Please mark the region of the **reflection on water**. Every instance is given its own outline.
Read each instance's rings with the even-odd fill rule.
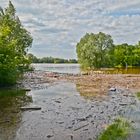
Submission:
[[[16,134],[16,132],[20,123],[22,115],[20,109],[20,107],[32,101],[31,97],[30,97],[26,95],[26,91],[22,90],[9,90],[3,89],[5,90],[0,90],[0,140],[13,140]]]

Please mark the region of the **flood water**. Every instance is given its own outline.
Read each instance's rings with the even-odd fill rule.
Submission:
[[[104,97],[99,99],[95,97],[87,98],[80,94],[75,84],[71,82],[63,81],[58,81],[45,88],[33,90],[33,89],[29,92],[22,90],[17,89],[13,90],[6,89],[0,90],[0,140],[86,140],[90,139],[95,140],[97,135],[105,128],[103,126],[111,122],[110,115],[112,118],[120,114],[124,113],[120,111],[124,111],[127,107],[117,105],[120,103],[126,102],[126,100],[133,103],[133,98],[127,98],[124,96],[120,97],[121,94],[116,94],[116,96]],[[50,71],[62,73],[71,73],[76,74],[80,72],[79,65],[75,64],[74,65],[48,64],[38,64],[34,65],[36,70],[45,71]],[[137,128],[139,128],[140,119],[140,115],[139,111],[136,107],[125,116],[133,119],[135,115],[135,121],[139,122]],[[33,111],[32,110],[26,111],[21,111],[20,107],[24,106],[37,106],[41,107],[41,110]],[[139,131],[136,131],[136,135],[132,136],[131,140],[138,140],[139,135]],[[115,104],[115,110],[113,109]],[[121,91],[122,93],[125,91]]]

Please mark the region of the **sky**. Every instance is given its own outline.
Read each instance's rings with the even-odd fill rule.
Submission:
[[[50,56],[62,58],[76,58],[76,45],[79,41],[81,37],[82,37],[87,33],[94,33],[103,32],[111,35],[113,39],[115,44],[125,43],[132,44],[136,44],[140,39],[140,0],[11,0],[14,5],[16,9],[17,14],[25,28],[30,32],[34,39],[32,47],[29,51],[38,57],[45,57]],[[0,6],[4,8],[8,5],[8,0],[0,0]]]

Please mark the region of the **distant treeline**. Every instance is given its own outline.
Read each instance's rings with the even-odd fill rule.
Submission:
[[[77,60],[75,59],[66,59],[58,58],[48,57],[38,58],[32,54],[29,54],[30,60],[31,58],[32,63],[56,63],[54,64],[63,63],[77,63]]]

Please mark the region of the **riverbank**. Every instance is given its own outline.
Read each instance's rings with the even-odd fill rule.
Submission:
[[[138,74],[93,74],[91,75],[87,75],[67,76],[63,79],[67,78],[66,79],[69,81],[73,82],[77,85],[78,89],[83,95],[88,96],[93,96],[93,94],[99,96],[106,95],[111,88],[120,89],[126,90],[132,92],[132,93],[139,92],[140,88],[140,75]]]
[[[60,74],[56,73],[39,71],[28,73],[25,74],[25,78],[22,83],[26,89],[32,90],[29,92],[33,99],[33,103],[29,105],[37,105],[43,108],[39,111],[25,111],[22,120],[22,124],[19,129],[17,133],[16,140],[20,137],[20,140],[24,139],[39,140],[64,140],[66,139],[71,140],[75,139],[80,140],[96,140],[99,134],[110,124],[119,116],[127,116],[128,112],[131,113],[132,108],[137,105],[137,100],[134,93],[139,90],[140,79],[139,75],[121,75],[123,74],[113,75],[98,74],[90,75],[82,75],[78,74],[74,75],[70,74]],[[135,120],[132,120],[134,124],[135,124]],[[114,88],[116,90],[110,90]]]
[[[78,86],[78,90],[79,89],[86,93],[91,93],[100,94],[98,95],[106,94],[110,88],[119,88],[129,90],[132,92],[136,92],[139,91],[140,83],[140,75],[138,74],[93,74],[89,75],[75,74],[69,74],[53,72],[35,71],[33,72],[28,72],[24,74],[24,79],[20,82],[21,86],[33,89],[37,88],[37,89],[42,87],[43,89],[45,83],[46,85],[46,86],[53,83],[57,81],[68,81],[73,82]]]

